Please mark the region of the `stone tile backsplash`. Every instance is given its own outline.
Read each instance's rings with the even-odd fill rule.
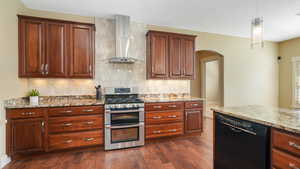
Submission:
[[[95,79],[29,79],[28,82],[29,90],[34,88],[40,90],[41,95],[90,95],[95,93],[94,85],[99,84],[105,87],[138,87],[141,94],[189,93],[190,93],[190,80],[146,80],[146,38],[147,28],[145,24],[131,22],[131,37],[129,53],[130,56],[139,60],[133,64],[114,64],[108,63],[108,59],[115,56],[115,35],[114,20],[98,18],[96,21],[96,45],[95,72]]]

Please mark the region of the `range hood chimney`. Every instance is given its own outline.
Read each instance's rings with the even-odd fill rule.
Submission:
[[[128,56],[129,49],[130,45],[130,37],[131,39],[130,30],[130,18],[129,16],[119,15],[115,15],[115,31],[116,43],[115,41],[116,49],[116,56],[109,59],[109,62],[112,63],[116,63],[131,64],[135,62],[136,60],[137,59]]]

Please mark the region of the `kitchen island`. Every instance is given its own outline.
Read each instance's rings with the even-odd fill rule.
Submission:
[[[215,152],[214,156],[215,166],[220,164],[225,165],[227,164],[220,161],[216,154],[221,148],[224,154],[224,148],[218,144],[220,144],[220,138],[225,142],[233,138],[241,143],[241,147],[237,148],[235,143],[235,147],[231,147],[228,150],[228,158],[232,163],[240,161],[240,160],[244,154],[250,154],[244,150],[247,150],[253,152],[258,149],[266,149],[265,161],[256,160],[254,155],[249,156],[246,167],[249,161],[249,167],[255,163],[265,163],[267,168],[271,167],[278,169],[296,169],[300,168],[300,111],[294,110],[261,106],[243,106],[241,107],[217,107],[212,109],[214,112],[214,152]],[[261,131],[258,130],[259,127],[265,129],[263,136]],[[266,136],[266,139],[259,143],[257,139],[261,139]],[[223,127],[218,127],[219,122],[220,123],[224,124]],[[262,154],[261,153],[256,155],[258,156]],[[218,136],[222,134],[222,137]],[[260,146],[261,143],[264,146]],[[240,154],[237,157],[236,154]],[[251,147],[251,149],[247,148]]]

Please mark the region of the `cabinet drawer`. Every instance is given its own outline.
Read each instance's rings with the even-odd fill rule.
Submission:
[[[102,130],[95,130],[97,131],[81,132],[72,133],[64,134],[50,134],[49,137],[49,150],[68,149],[66,148],[81,147],[86,146],[99,145],[103,144],[103,134]]]
[[[274,129],[272,131],[272,139],[273,147],[275,147],[279,149],[287,151],[300,156],[300,137],[298,136],[288,134]]]
[[[103,114],[104,110],[103,106],[82,106],[80,107],[71,107],[53,108],[49,108],[48,112],[49,116],[53,117],[54,116],[63,116],[76,115],[80,115],[97,114]]]
[[[99,129],[103,128],[103,115],[90,115],[88,116],[84,116],[64,117],[55,117],[49,118],[48,127],[49,132],[51,133],[60,132],[64,132],[77,131],[95,129]]]
[[[145,111],[157,111],[172,110],[179,110],[183,109],[184,104],[181,102],[170,102],[166,103],[147,103],[145,106]]]
[[[185,109],[188,109],[201,108],[203,107],[203,102],[201,101],[195,101],[191,102],[185,102]]]
[[[183,123],[175,123],[171,124],[157,125],[152,125],[146,126],[146,138],[155,138],[167,136],[179,135],[183,134]]]
[[[274,168],[287,169],[296,169],[300,168],[300,158],[295,157],[286,153],[279,151],[275,149],[273,149],[272,152],[272,164]]]
[[[146,115],[146,124],[157,124],[168,123],[179,122],[183,120],[183,111],[170,111],[168,112],[147,112]]]
[[[10,109],[8,110],[7,111],[7,118],[13,119],[24,118],[29,118],[44,117],[45,111],[45,109]]]

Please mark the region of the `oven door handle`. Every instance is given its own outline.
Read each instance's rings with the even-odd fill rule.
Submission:
[[[140,124],[129,125],[117,126],[110,126],[112,125],[106,126],[106,128],[115,129],[129,128],[134,127],[144,126],[144,123],[140,123]]]
[[[136,110],[126,110],[116,111],[106,110],[106,113],[114,114],[115,113],[126,113],[139,112],[145,112],[140,110],[140,109]]]

